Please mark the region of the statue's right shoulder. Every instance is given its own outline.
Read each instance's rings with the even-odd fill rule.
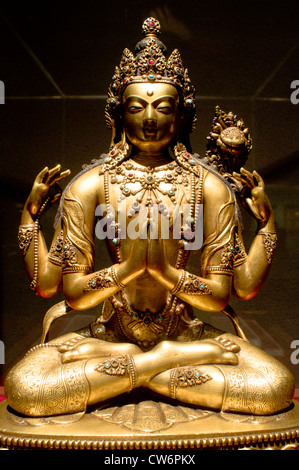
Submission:
[[[103,191],[103,175],[100,174],[100,170],[102,162],[97,163],[99,164],[94,165],[90,165],[77,175],[71,181],[68,185],[65,190],[65,197],[71,196],[82,203],[90,204],[92,201],[96,201],[100,196],[101,191]]]

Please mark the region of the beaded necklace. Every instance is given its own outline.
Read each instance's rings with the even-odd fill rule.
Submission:
[[[107,218],[111,217],[110,185],[118,183],[121,191],[118,201],[122,201],[129,196],[136,196],[136,199],[131,206],[128,213],[128,217],[132,217],[139,210],[141,204],[148,206],[155,201],[159,206],[160,212],[166,215],[167,208],[162,202],[159,193],[168,196],[172,203],[176,203],[176,194],[177,186],[181,185],[190,186],[190,216],[187,223],[189,227],[184,227],[182,238],[178,241],[178,252],[175,265],[175,269],[184,269],[190,252],[185,246],[192,240],[192,235],[195,231],[198,218],[197,205],[202,203],[202,195],[204,172],[203,167],[197,164],[196,160],[186,150],[182,144],[178,144],[174,149],[175,161],[155,168],[136,165],[133,161],[128,161],[119,166],[125,159],[127,155],[128,148],[123,149],[115,146],[105,159],[99,173],[104,176],[104,189]],[[182,310],[177,308],[178,298],[169,292],[163,309],[155,314],[148,312],[139,313],[131,308],[125,290],[121,290],[122,307],[131,317],[133,321],[130,328],[134,328],[140,322],[144,323],[157,332],[164,330],[162,323],[166,316],[170,318],[167,326],[166,337],[170,331],[177,311]],[[120,249],[121,242],[118,231],[118,224],[115,223],[115,237],[112,241],[114,246],[118,262],[123,262]],[[122,325],[119,313],[120,306],[116,299],[111,299],[116,311],[121,330],[126,334]],[[161,189],[161,183],[171,184],[170,189]],[[133,189],[127,184],[139,182],[139,187]],[[163,172],[162,177],[157,174]]]

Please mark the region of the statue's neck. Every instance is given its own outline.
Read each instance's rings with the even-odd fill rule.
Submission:
[[[164,165],[173,161],[173,159],[167,150],[164,152],[144,152],[137,150],[138,151],[133,151],[130,156],[130,158],[140,165],[154,167],[152,168],[159,166]]]

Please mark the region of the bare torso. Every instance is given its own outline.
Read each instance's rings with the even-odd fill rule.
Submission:
[[[183,241],[181,232],[183,227],[183,209],[190,207],[192,192],[191,177],[174,162],[154,169],[139,165],[131,161],[125,162],[109,174],[109,187],[108,192],[109,202],[114,209],[117,223],[121,225],[121,231],[117,245],[113,244],[114,238],[109,238],[108,243],[109,251],[112,259],[117,249],[121,260],[125,260],[134,246],[138,251],[139,237],[145,237],[149,240],[161,237],[161,232],[167,242],[164,246],[166,258],[174,268],[178,263],[179,245]],[[149,309],[153,312],[161,311],[169,294],[167,290],[146,272],[131,282],[126,289],[127,295],[133,308],[142,311]],[[100,191],[99,198],[100,204],[105,204],[108,195]],[[195,190],[199,192],[199,184],[197,180]],[[180,218],[175,218],[178,213]]]

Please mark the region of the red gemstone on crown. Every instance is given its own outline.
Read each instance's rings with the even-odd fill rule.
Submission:
[[[155,64],[155,60],[153,59],[149,59],[148,64],[150,65],[154,65]]]
[[[155,25],[155,23],[151,21],[151,22],[148,23],[149,28],[150,27],[154,27]]]

